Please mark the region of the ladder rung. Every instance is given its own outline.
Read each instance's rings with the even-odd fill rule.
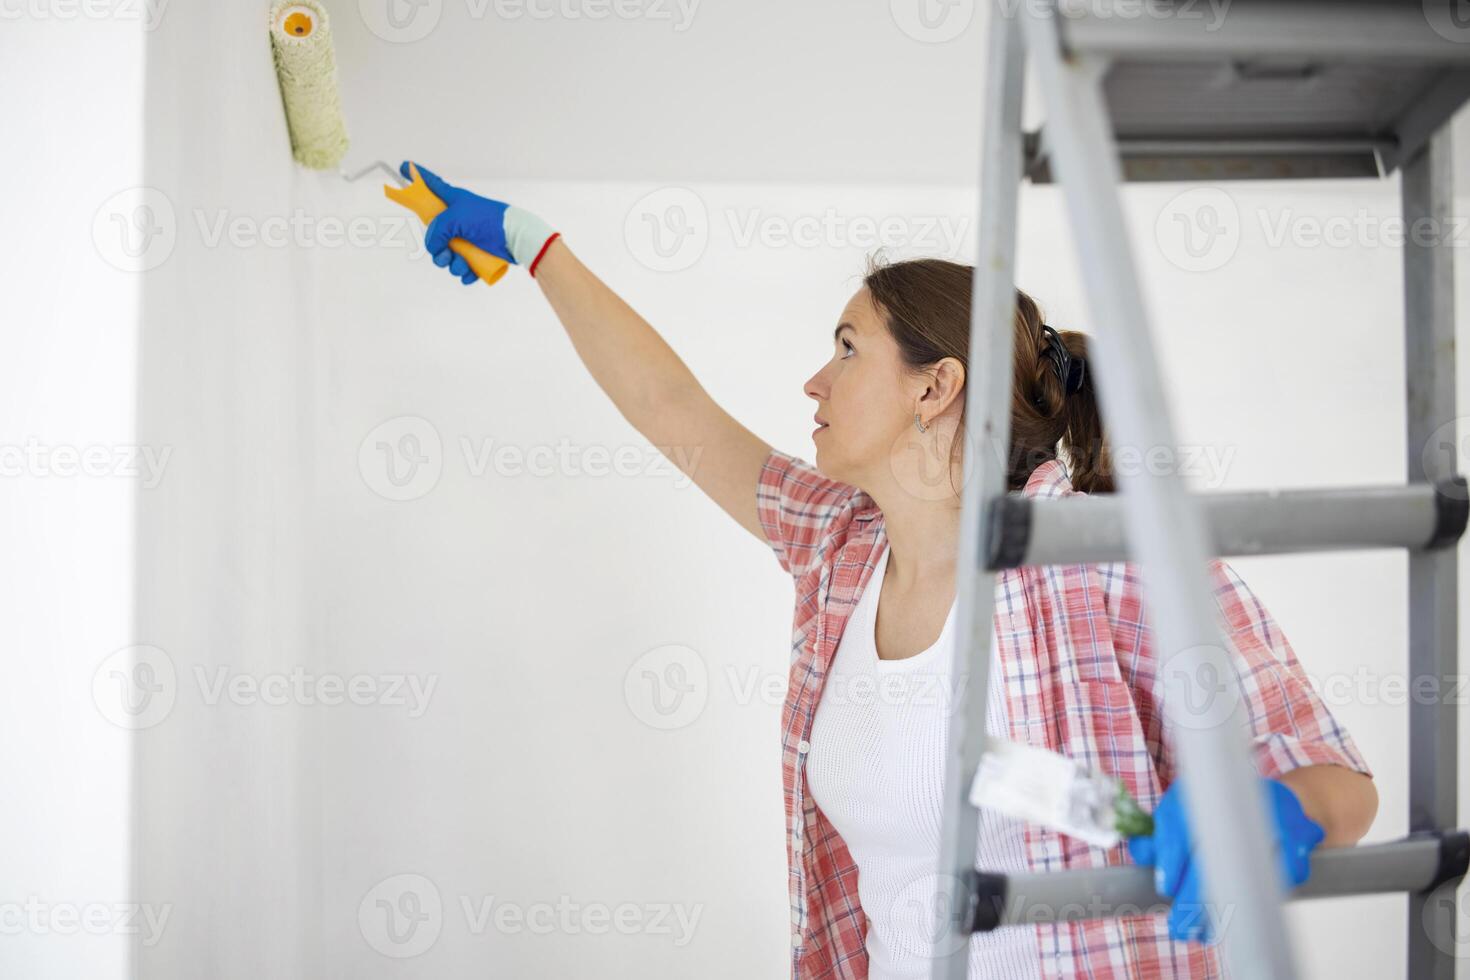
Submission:
[[[1398,154],[1398,144],[1392,140],[1343,137],[1289,138],[1264,137],[1252,139],[1235,136],[1172,135],[1149,138],[1118,137],[1116,141],[1126,181],[1193,181],[1322,178],[1379,178],[1381,158]],[[1025,175],[1034,185],[1054,182],[1044,129],[1025,134]]]
[[[1434,483],[1417,483],[1402,487],[1198,494],[1198,500],[1215,555],[1256,555],[1385,548],[1434,549],[1451,545],[1464,534],[1470,505],[1465,477],[1456,476]],[[1117,494],[1056,498],[1033,498],[1010,494],[991,500],[984,558],[991,571],[1028,565],[1087,563],[1131,560],[1122,499]]]
[[[1081,920],[1143,914],[1167,909],[1169,901],[1154,890],[1152,868],[1131,865],[1082,870],[1010,876],[975,870],[967,884],[969,903],[965,911],[972,932],[990,931],[1000,926]],[[1470,833],[1463,829],[1446,832],[1420,832],[1392,842],[1316,850],[1310,854],[1310,872],[1307,881],[1286,894],[1292,900],[1382,893],[1427,892],[1465,875],[1470,857]]]

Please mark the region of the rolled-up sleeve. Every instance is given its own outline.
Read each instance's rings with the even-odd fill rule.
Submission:
[[[1347,730],[1340,725],[1306,676],[1287,639],[1261,601],[1228,563],[1217,559],[1211,562],[1211,581],[1225,632],[1235,654],[1235,665],[1243,697],[1248,708],[1256,768],[1261,775],[1273,778],[1299,767],[1318,764],[1335,764],[1372,776],[1372,771]]]
[[[760,471],[757,487],[757,513],[764,532],[783,569],[797,579],[820,561],[825,544],[837,519],[858,491],[855,486],[823,477],[811,464],[773,448]]]

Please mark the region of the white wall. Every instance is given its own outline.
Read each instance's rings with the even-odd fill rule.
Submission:
[[[157,649],[158,711],[137,734],[137,892],[144,901],[173,903],[174,915],[162,942],[137,949],[138,977],[318,977],[315,883],[319,875],[314,750],[306,705],[268,701],[272,679],[317,662],[311,627],[309,502],[314,478],[308,443],[314,403],[324,394],[311,382],[315,337],[303,327],[304,257],[289,239],[270,237],[301,207],[302,176],[291,159],[262,4],[173,4],[150,37],[147,82],[147,178],[166,202],[175,236],[145,284],[139,372],[139,429],[146,440],[173,448],[169,477],[139,499],[137,640]],[[272,247],[241,245],[256,240],[279,241]]]
[[[33,802],[0,813],[10,888],[53,904],[133,901],[168,919],[155,943],[113,927],[100,937],[26,933],[0,947],[0,975],[127,976],[149,977],[772,976],[788,953],[778,732],[792,593],[774,558],[649,449],[589,378],[535,284],[517,269],[496,287],[462,287],[421,254],[417,222],[384,200],[375,180],[349,186],[291,164],[258,6],[173,4],[148,34],[146,170],[139,176],[142,45],[114,25],[36,22],[0,36],[6,77],[33,98],[3,100],[35,154],[22,160],[35,174],[5,205],[38,239],[5,235],[7,357],[1,443],[145,445],[170,454],[157,485],[27,474],[0,481],[14,553],[0,597],[10,634],[0,780]],[[1157,185],[1126,192],[1183,441],[1227,453],[1228,469],[1199,473],[1208,488],[1393,483],[1403,476],[1399,256],[1391,246],[1272,246],[1256,216],[1393,214],[1397,184],[1226,187],[1244,229],[1237,254],[1194,272],[1167,230],[1224,202]],[[969,256],[974,198],[965,187],[707,183],[699,173],[661,183],[501,180],[488,162],[477,177],[445,166],[443,175],[544,214],[589,264],[659,328],[723,405],[772,444],[811,459],[803,381],[829,356],[830,330],[882,226],[917,253]],[[1362,667],[1378,678],[1403,669],[1403,558],[1362,555],[1237,561],[1315,676]],[[1403,900],[1390,897],[1302,905],[1288,911],[1311,977],[1402,975]],[[1026,190],[1020,278],[1060,327],[1090,328],[1056,191]],[[1334,706],[1377,771],[1383,806],[1370,840],[1404,832],[1405,710],[1377,693]],[[156,670],[148,713],[131,719],[91,687],[99,665],[127,647]],[[163,233],[122,259],[92,240],[93,216],[136,218],[139,199],[112,195],[143,184]],[[347,87],[403,66],[392,50],[343,47]],[[463,125],[451,102],[416,101],[415,127]],[[542,476],[493,453],[503,445],[560,459]],[[354,146],[352,167],[399,149],[383,136]],[[694,235],[654,248],[651,228],[671,234],[681,213]],[[405,152],[420,152],[403,103],[382,112],[405,123]],[[691,687],[672,715],[662,714],[677,682]],[[596,476],[604,450],[630,468]],[[379,120],[361,99],[348,118]]]
[[[1145,282],[1181,443],[1214,451],[1229,469],[1200,465],[1195,482],[1202,490],[1394,485],[1405,478],[1401,252],[1394,245],[1398,177],[1382,183],[1233,184],[1202,191],[1182,185],[1134,185],[1127,189],[1135,248]],[[1231,560],[1273,614],[1338,719],[1350,730],[1374,771],[1381,805],[1368,842],[1407,834],[1407,559],[1402,552],[1358,552]],[[1288,907],[1300,961],[1310,978],[1403,976],[1407,903],[1398,895],[1299,903]],[[1053,192],[1034,190],[1027,199],[1027,233],[1020,275],[1027,287],[1042,294],[1055,322],[1087,328],[1087,316],[1060,202]],[[1176,236],[1180,214],[1198,231],[1210,207],[1241,232],[1237,249],[1224,240],[1193,259]],[[1464,228],[1456,235],[1456,287],[1460,312],[1459,405],[1470,395],[1464,340],[1468,289]],[[1470,798],[1469,759],[1460,753],[1461,824]],[[1461,609],[1466,607],[1467,567],[1464,548],[1460,556]],[[1441,690],[1463,707],[1467,694],[1450,681]],[[1470,976],[1470,959],[1462,941],[1457,976]],[[1464,472],[1466,427],[1461,420],[1459,471]],[[1465,631],[1461,629],[1459,677],[1465,676]],[[1465,216],[1468,200],[1461,192],[1455,210]]]
[[[773,558],[696,491],[661,475],[588,476],[562,465],[549,477],[474,467],[485,446],[646,448],[588,377],[535,284],[515,272],[494,288],[462,287],[412,248],[319,249],[314,331],[330,352],[317,383],[330,394],[316,452],[324,484],[321,567],[329,661],[338,671],[423,672],[439,680],[432,709],[417,720],[397,711],[324,713],[323,826],[353,829],[321,843],[334,858],[323,884],[325,942],[359,975],[390,975],[395,967],[364,947],[351,913],[374,884],[408,872],[430,880],[444,909],[422,965],[432,975],[517,974],[770,975],[785,955],[776,702],[745,701],[732,677],[783,678],[791,595]],[[1392,247],[1274,247],[1261,237],[1256,210],[1391,215],[1397,183],[1375,188],[1230,188],[1248,229],[1237,254],[1208,273],[1178,268],[1170,238],[1155,239],[1155,220],[1180,208],[1179,187],[1130,188],[1128,195],[1183,442],[1212,450],[1224,468],[1190,471],[1200,489],[1387,484],[1403,479],[1399,256]],[[946,226],[968,257],[973,197],[963,190],[707,184],[537,183],[449,176],[550,217],[586,262],[655,324],[723,405],[771,443],[811,459],[802,382],[829,356],[830,326],[856,284],[867,242],[859,228],[898,215],[914,252],[946,253]],[[1237,561],[1316,677],[1370,671],[1370,684],[1403,668],[1403,557],[1366,554]],[[1289,911],[1310,977],[1400,975],[1403,899],[1387,897],[1302,905]],[[474,918],[485,895],[521,907],[567,894],[573,903],[668,902],[704,910],[688,949],[654,933],[621,937],[486,929]],[[1090,329],[1056,190],[1027,189],[1020,278],[1059,326]],[[1405,709],[1370,685],[1379,703],[1335,703],[1377,773],[1384,804],[1370,840],[1405,833]],[[707,707],[686,725],[660,732],[643,723],[648,701],[624,696],[628,671],[667,643],[687,647],[706,673]],[[439,448],[420,437],[423,482],[387,500],[386,457],[360,449],[425,429],[431,423]],[[383,235],[397,235],[396,215],[369,189],[334,189],[326,214],[384,214]],[[645,214],[674,223],[672,207],[692,218],[688,251],[663,258],[651,248]],[[778,243],[824,227],[836,229],[831,247]],[[392,879],[386,889],[428,888],[420,880]],[[740,244],[753,226],[772,244]]]
[[[7,7],[0,31],[0,125],[7,157],[0,193],[0,339],[0,625],[0,882],[0,977],[125,977],[130,930],[137,921],[128,876],[130,733],[115,723],[111,653],[132,644],[134,467],[140,455],[134,412],[139,281],[123,248],[134,210],[142,166],[141,126],[144,32],[141,21],[95,6],[91,17],[39,5],[30,9]],[[93,680],[100,670],[101,698],[93,702]]]

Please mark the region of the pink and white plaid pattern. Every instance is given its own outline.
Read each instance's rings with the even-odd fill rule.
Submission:
[[[796,602],[789,685],[782,715],[783,769],[792,928],[792,978],[858,980],[867,976],[866,920],[858,898],[858,870],[842,839],[805,791],[804,764],[813,717],[845,624],[880,557],[886,536],[882,514],[871,497],[851,485],[829,480],[797,457],[772,449],[760,473],[757,490],[758,515],[770,545],[794,581]],[[1048,747],[1121,779],[1145,810],[1152,810],[1175,775],[1175,763],[1164,733],[1161,680],[1136,568],[1131,562],[1029,567],[1004,571],[996,581],[995,638],[1009,707],[1011,740]],[[1303,765],[1332,763],[1372,775],[1354,742],[1312,690],[1287,640],[1267,611],[1227,563],[1210,562],[1214,593],[1248,706],[1258,772],[1270,778]],[[1223,974],[1214,948],[1170,940],[1162,914],[1036,925],[1043,976],[1069,978],[1217,978]],[[1041,872],[1132,863],[1124,842],[1105,850],[1028,824],[1025,842],[1033,871]],[[1053,459],[1035,468],[1022,491],[1025,496],[1059,497],[1074,494],[1063,464]]]

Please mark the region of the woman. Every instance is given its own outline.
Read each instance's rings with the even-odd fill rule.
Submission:
[[[768,446],[720,409],[656,332],[578,261],[552,228],[532,213],[455,188],[419,166],[428,185],[449,207],[425,230],[436,263],[469,284],[477,277],[447,245],[461,237],[532,273],[594,377],[628,420],[657,446],[703,446],[700,466],[687,474],[743,527],[768,543],[797,586],[793,662],[782,722],[792,924],[792,976],[802,978],[929,977],[951,660],[972,269],[948,261],[918,260],[871,268],[837,323],[832,357],[805,385],[815,403],[817,468]],[[1104,849],[982,811],[976,867],[1005,871],[1048,871],[1136,862],[1155,865],[1158,891],[1173,900],[1168,914],[1010,927],[970,937],[970,977],[1216,977],[1219,973],[1163,713],[1159,674],[1134,566],[1112,563],[1009,570],[999,576],[987,727],[997,735],[1054,749],[1118,777],[1155,820],[1155,833]],[[1368,830],[1378,806],[1371,772],[1353,742],[1310,688],[1283,634],[1230,566],[1213,561],[1214,591],[1249,705],[1257,768],[1268,787],[1283,879],[1300,883],[1312,847],[1352,845]],[[1018,292],[1008,487],[1030,497],[1113,490],[1084,336],[1047,327],[1032,299]]]

